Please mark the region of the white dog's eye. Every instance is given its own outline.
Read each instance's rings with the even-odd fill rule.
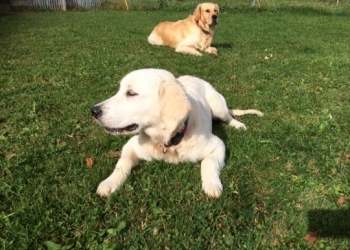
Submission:
[[[209,13],[211,11],[209,10],[205,10],[205,12]]]
[[[138,94],[131,90],[129,90],[126,92],[126,96],[134,96],[138,95]]]

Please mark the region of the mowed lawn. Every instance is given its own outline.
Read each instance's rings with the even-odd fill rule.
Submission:
[[[324,12],[300,10],[240,11],[222,11],[212,44],[218,49],[219,56],[205,54],[201,57],[180,54],[169,48],[150,46],[146,38],[157,23],[164,20],[178,20],[186,17],[193,11],[125,11],[105,10],[78,12],[44,12],[0,13],[0,249],[338,249],[350,249],[350,198],[350,46],[349,13],[335,14]],[[243,109],[254,108],[266,113],[264,117],[245,116],[239,119],[247,125],[248,131],[239,131],[215,121],[213,131],[225,142],[227,149],[227,164],[221,175],[224,188],[222,197],[209,200],[201,190],[200,165],[188,163],[176,165],[159,162],[143,162],[133,172],[121,189],[108,198],[100,198],[95,193],[97,185],[110,174],[128,137],[114,137],[105,133],[93,120],[90,113],[91,107],[117,92],[120,79],[129,72],[141,68],[162,68],[170,71],[176,76],[188,74],[200,77],[212,83],[215,88],[224,95],[230,107]],[[313,244],[305,239],[309,232],[317,232],[317,239]],[[93,166],[86,165],[86,158],[93,158]]]

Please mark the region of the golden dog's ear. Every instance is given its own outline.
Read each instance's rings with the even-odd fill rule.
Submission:
[[[199,4],[196,8],[193,15],[195,20],[195,21],[199,21],[201,18],[201,4]]]
[[[161,120],[170,136],[178,127],[179,127],[180,123],[184,122],[190,110],[190,103],[186,94],[181,85],[174,79],[172,82],[164,82],[160,84],[159,94],[160,104],[161,105],[160,114]]]
[[[218,4],[215,4],[216,9],[217,9],[218,13],[218,15],[220,11],[219,6]]]

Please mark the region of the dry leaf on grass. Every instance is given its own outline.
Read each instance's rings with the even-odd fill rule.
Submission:
[[[305,240],[312,244],[314,244],[317,239],[317,232],[312,232],[310,231],[305,238]]]
[[[94,163],[92,158],[86,158],[85,161],[86,161],[86,165],[90,168],[92,168],[92,167]]]
[[[239,192],[235,190],[236,191],[232,191],[232,193],[234,196],[238,196],[239,194]]]
[[[18,155],[14,152],[7,154],[6,158],[7,158],[8,161],[12,158],[17,156]]]
[[[338,200],[338,204],[342,205],[343,204],[347,202],[350,202],[350,197],[340,197]]]
[[[113,158],[120,158],[121,156],[121,150],[114,151],[110,150],[106,155],[108,156],[106,157]]]

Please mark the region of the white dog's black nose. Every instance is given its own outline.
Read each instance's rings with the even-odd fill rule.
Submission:
[[[100,107],[99,106],[95,106],[91,108],[91,112],[93,116],[97,119],[98,118],[102,115],[102,111]]]

